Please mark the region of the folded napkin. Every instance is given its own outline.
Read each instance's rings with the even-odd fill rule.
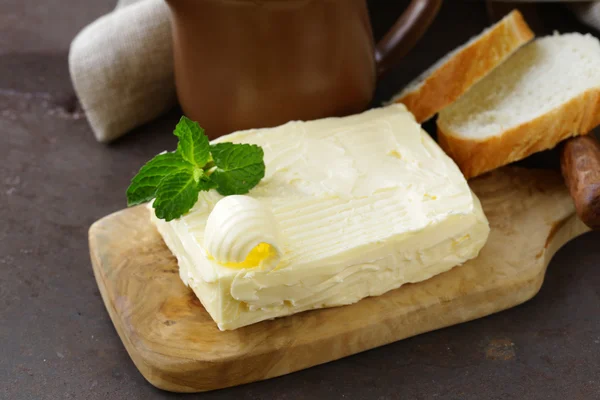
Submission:
[[[98,142],[106,142],[111,141],[134,128],[155,118],[170,109],[176,102],[173,69],[172,47],[168,8],[163,0],[120,0],[114,11],[98,19],[85,28],[76,36],[71,45],[69,57],[69,67],[74,87]]]
[[[69,67],[75,90],[84,109],[97,140],[101,142],[108,142],[157,117],[176,104],[169,11],[164,0],[119,0],[115,10],[95,21],[81,31],[72,42],[69,57]],[[600,30],[600,2],[574,3],[571,8],[581,21]]]

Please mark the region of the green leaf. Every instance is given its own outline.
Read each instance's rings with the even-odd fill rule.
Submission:
[[[209,142],[208,137],[204,134],[204,129],[200,127],[198,123],[184,116],[182,116],[174,131],[174,135],[178,137],[179,139],[177,150],[185,160],[192,164],[201,168],[205,166],[210,159]]]
[[[199,190],[200,191],[206,191],[217,188],[218,185],[209,178],[209,177],[205,175],[201,177],[201,179],[197,182]]]
[[[222,195],[246,194],[251,189],[258,184],[265,174],[264,153],[261,147],[254,145],[246,144],[220,143],[219,144],[211,145],[210,149],[216,168],[209,178],[218,185],[217,190]]]
[[[169,221],[179,217],[189,211],[197,201],[200,188],[194,177],[193,169],[184,169],[172,173],[162,180],[156,192],[156,199],[153,204],[155,211],[157,217]]]
[[[164,177],[176,171],[183,169],[191,169],[192,165],[185,161],[180,154],[172,152],[168,152],[156,156],[142,167],[136,176],[132,180],[130,185],[127,190],[127,201],[128,207],[146,202],[154,198],[158,187]]]
[[[153,206],[157,217],[169,221],[179,217],[188,212],[197,201],[199,192],[216,188],[221,195],[246,194],[265,176],[264,154],[262,149],[257,145],[224,143],[211,146],[202,128],[195,122],[183,116],[177,125],[174,133],[179,139],[176,152],[159,154],[143,166],[133,179],[127,190],[128,207],[154,199]]]
[[[195,168],[193,171],[193,178],[198,185],[200,191],[207,191],[213,189],[217,187],[216,183],[212,181],[206,173],[206,171],[200,168]]]

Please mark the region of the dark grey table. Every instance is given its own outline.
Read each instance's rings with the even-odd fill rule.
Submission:
[[[170,132],[181,111],[177,110],[108,146],[96,143],[75,97],[67,71],[68,42],[80,28],[112,7],[114,0],[2,0],[0,7],[0,399],[105,399],[174,398],[179,396],[154,389],[137,371],[123,347],[104,308],[93,277],[88,254],[87,229],[93,221],[125,206],[124,192],[132,175],[142,163],[161,150],[174,148],[175,141]],[[279,378],[196,396],[203,399],[434,399],[600,399],[600,233],[589,233],[571,242],[555,256],[540,294],[525,304],[493,316],[427,334]],[[447,0],[433,27],[402,65],[379,85],[376,102],[385,99],[434,60],[479,31],[488,23],[483,3]],[[542,30],[585,31],[561,5],[542,6]],[[399,13],[406,1],[370,1],[376,36],[380,36]],[[529,165],[556,167],[557,155],[551,152],[531,158]]]

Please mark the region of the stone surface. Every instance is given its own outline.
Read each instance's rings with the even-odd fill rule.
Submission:
[[[125,206],[124,192],[130,179],[142,163],[161,150],[175,147],[175,139],[170,133],[181,111],[176,110],[109,146],[96,143],[74,95],[67,71],[67,44],[80,27],[112,8],[114,1],[48,0],[5,0],[0,3],[0,347],[0,399],[169,399],[181,396],[159,391],[147,383],[134,367],[113,328],[94,281],[88,253],[87,230],[92,221]],[[275,379],[185,398],[220,399],[333,399],[482,399],[520,398],[535,399],[587,399],[600,398],[600,233],[583,235],[563,248],[552,261],[540,295],[524,305],[486,318],[412,338],[334,362]],[[483,3],[446,1],[433,27],[401,66],[380,83],[374,105],[386,99],[431,62],[482,29],[488,22]],[[584,30],[559,4],[540,7],[543,24],[538,32]],[[370,1],[376,36],[382,35],[406,2]],[[527,159],[526,165],[556,167],[559,161],[554,151]]]

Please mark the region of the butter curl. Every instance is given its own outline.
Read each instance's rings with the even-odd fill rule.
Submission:
[[[249,196],[241,195],[226,196],[217,203],[208,218],[205,233],[205,248],[216,261],[223,265],[238,264],[244,268],[251,268],[258,267],[269,270],[275,268],[281,258],[281,248],[279,242],[279,234],[277,224],[272,211],[262,202]],[[247,265],[248,257],[258,246],[264,244],[269,245],[270,249],[264,258],[257,258],[253,265]]]

